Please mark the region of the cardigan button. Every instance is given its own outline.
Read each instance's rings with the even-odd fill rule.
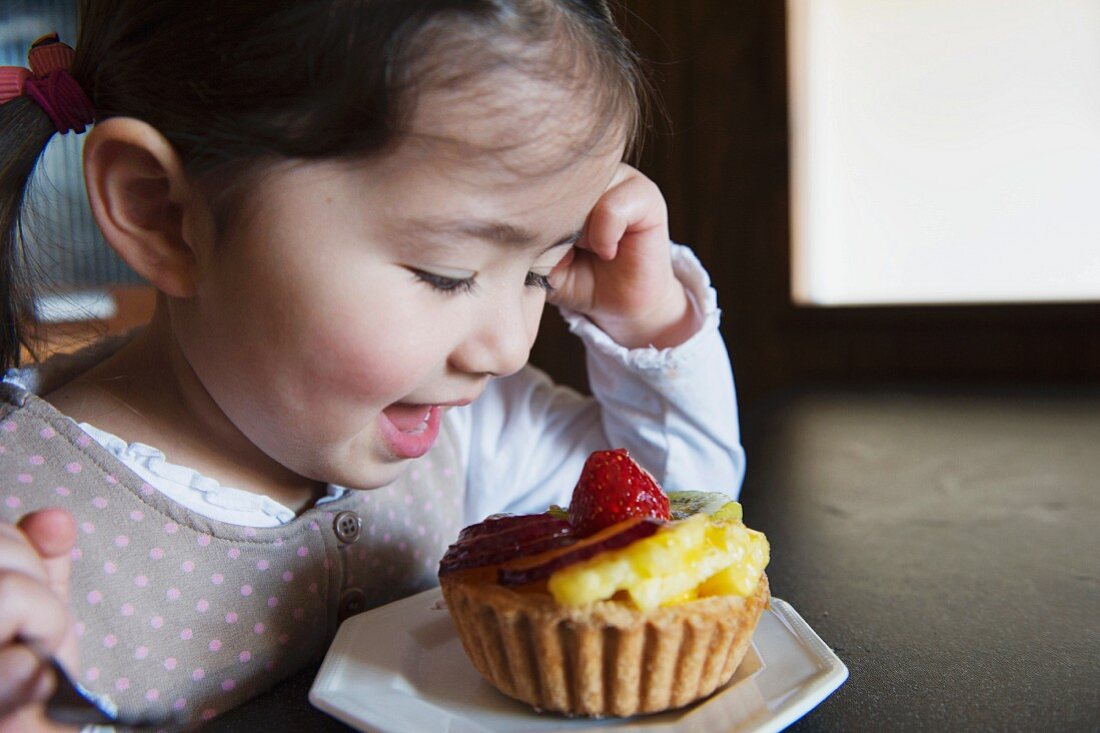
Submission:
[[[338,609],[338,619],[342,621],[366,610],[366,595],[363,590],[356,588],[352,588],[345,591],[341,596]]]
[[[336,537],[342,542],[346,544],[354,543],[359,538],[361,531],[361,519],[358,514],[352,511],[341,511],[334,516],[333,526]]]

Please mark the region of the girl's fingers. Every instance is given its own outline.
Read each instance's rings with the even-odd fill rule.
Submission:
[[[76,531],[72,517],[64,510],[51,509],[33,513],[24,518],[17,527],[0,524],[0,715],[38,699],[50,689],[50,674],[44,674],[36,656],[19,641],[28,638],[52,653],[62,651],[62,656],[75,657],[75,646],[71,637],[67,601],[70,560],[69,553],[75,541]]]
[[[663,197],[654,183],[631,168],[629,173],[607,190],[591,212],[585,231],[583,246],[605,260],[612,260],[618,254],[619,244],[626,235],[643,235],[649,231],[656,232],[662,245],[668,236],[663,232],[667,227],[667,212]]]
[[[0,574],[7,572],[17,572],[45,583],[49,583],[49,578],[43,558],[38,552],[34,545],[18,527],[0,523]]]
[[[70,627],[68,613],[64,603],[41,579],[31,577],[15,570],[0,570],[0,729],[7,730],[10,723],[14,730],[20,730],[22,718],[33,713],[27,706],[45,699],[54,687],[53,675],[41,665],[38,656],[19,640],[31,639],[43,648],[52,652],[59,649],[68,639]]]
[[[53,677],[37,658],[25,645],[11,644],[0,648],[0,720],[21,708],[46,699],[55,687]]]
[[[50,588],[63,600],[67,600],[71,567],[70,553],[76,542],[76,530],[75,521],[67,511],[55,508],[38,511],[24,517],[18,525],[29,543],[41,559]]]
[[[19,638],[27,638],[39,641],[44,648],[52,652],[59,647],[69,631],[69,619],[66,604],[40,580],[32,578],[22,573],[10,571],[0,571],[0,648],[17,643]]]

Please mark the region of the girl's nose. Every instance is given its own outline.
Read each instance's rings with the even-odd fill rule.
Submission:
[[[467,335],[455,348],[451,357],[451,365],[454,369],[469,374],[493,376],[506,376],[519,370],[527,361],[537,333],[543,305],[524,298],[523,301],[508,304],[498,301],[482,309]]]

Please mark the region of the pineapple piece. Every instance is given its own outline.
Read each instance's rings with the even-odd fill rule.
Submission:
[[[762,533],[746,528],[749,538],[742,560],[725,568],[704,581],[695,589],[698,597],[721,595],[730,595],[749,596],[754,592],[760,576],[770,559],[770,548],[765,537]]]
[[[715,580],[712,589],[734,588],[739,596],[751,594],[767,560],[767,543],[762,534],[748,529],[733,519],[713,521],[707,515],[699,514],[666,525],[653,535],[620,549],[608,551],[555,572],[549,577],[548,588],[556,601],[564,605],[582,605],[610,598],[618,591],[624,591],[635,605],[645,610],[668,604],[689,600],[699,594],[700,585],[728,570],[731,574],[725,581]],[[750,579],[752,584],[745,593],[740,591]]]

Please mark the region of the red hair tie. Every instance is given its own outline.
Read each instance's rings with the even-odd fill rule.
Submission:
[[[58,35],[54,33],[38,39],[32,46],[28,54],[29,69],[21,67],[0,67],[0,105],[20,96],[27,96],[37,103],[48,115],[59,133],[83,132],[87,126],[95,121],[95,110],[88,96],[69,72],[75,55],[72,48],[58,40]]]

